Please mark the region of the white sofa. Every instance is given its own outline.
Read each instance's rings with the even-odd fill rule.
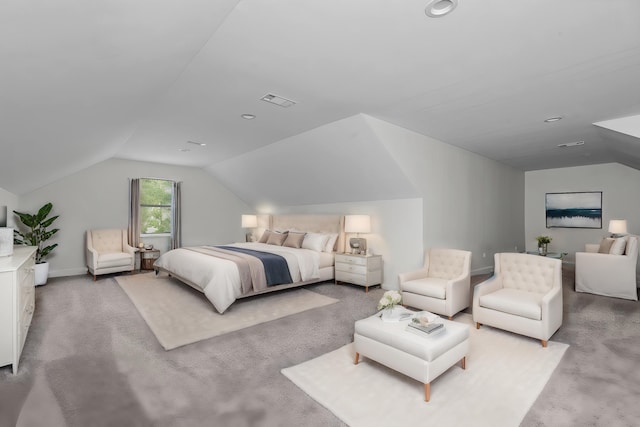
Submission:
[[[446,316],[450,319],[457,313],[469,307],[471,299],[470,276],[471,252],[457,249],[431,249],[426,251],[423,268],[415,271],[399,274],[400,288],[404,305],[417,308]]]
[[[575,292],[583,292],[638,301],[636,270],[638,255],[638,236],[625,236],[626,246],[623,254],[619,255],[597,252],[602,245],[596,244],[587,244],[584,252],[577,252],[575,259]]]
[[[496,253],[494,275],[486,281],[475,286],[473,300],[473,318],[477,328],[484,324],[541,340],[542,346],[546,348],[548,339],[561,327],[563,317],[561,260],[542,256],[517,253]]]
[[[97,275],[127,271],[133,271],[135,266],[135,253],[136,249],[128,244],[127,229],[96,229],[94,230],[88,230],[86,234],[86,260],[89,273],[92,274],[95,282]]]

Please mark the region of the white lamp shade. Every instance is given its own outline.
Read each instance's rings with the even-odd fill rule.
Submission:
[[[613,234],[626,234],[627,232],[627,221],[625,220],[610,220],[609,225],[608,231]]]
[[[241,223],[242,228],[256,228],[258,224],[257,223],[257,215],[242,215]]]
[[[370,215],[346,215],[344,228],[346,233],[370,233],[371,229]]]

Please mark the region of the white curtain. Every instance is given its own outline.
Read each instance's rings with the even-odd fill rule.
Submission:
[[[128,240],[130,245],[137,248],[140,240],[140,223],[139,219],[140,195],[140,179],[130,179],[130,186],[129,197],[130,195],[129,211]]]
[[[173,182],[173,186],[172,221],[171,249],[179,248],[182,246],[181,229],[181,182]]]

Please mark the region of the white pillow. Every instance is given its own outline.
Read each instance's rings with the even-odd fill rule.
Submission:
[[[621,238],[616,238],[612,245],[609,253],[615,255],[623,255],[625,252],[627,237],[619,237]]]
[[[329,234],[326,235],[328,235],[328,239],[323,251],[326,252],[330,253],[334,251],[334,249],[335,243],[338,237],[338,233],[333,233]]]
[[[307,233],[304,238],[302,245],[302,248],[307,249],[313,250],[318,252],[322,252],[326,245],[329,238],[329,235],[318,233]]]

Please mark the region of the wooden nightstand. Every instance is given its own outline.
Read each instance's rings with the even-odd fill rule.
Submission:
[[[335,254],[335,283],[342,282],[351,283],[365,287],[367,293],[369,286],[381,285],[382,281],[382,255],[373,255],[369,256],[343,253]]]
[[[143,248],[140,252],[140,257],[141,261],[140,268],[142,270],[153,270],[153,265],[155,261],[160,255],[160,250],[156,249],[147,250]]]

